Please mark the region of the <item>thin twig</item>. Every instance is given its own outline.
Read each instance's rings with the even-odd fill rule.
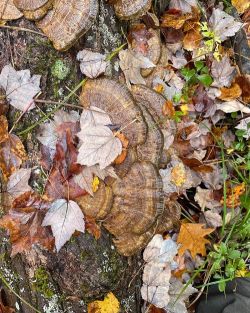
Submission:
[[[68,107],[79,109],[81,109],[82,111],[83,107],[81,106],[80,106],[72,104],[60,102],[48,100],[39,99],[35,99],[35,102],[38,103],[51,104],[58,105],[62,105]]]
[[[48,37],[46,35],[41,32],[39,32],[29,29],[15,26],[1,25],[0,24],[0,28],[3,28],[13,30],[28,32],[33,33],[44,37]]]

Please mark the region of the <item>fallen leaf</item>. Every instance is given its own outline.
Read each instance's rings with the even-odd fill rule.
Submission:
[[[82,129],[87,126],[96,126],[101,125],[103,126],[112,125],[112,122],[108,114],[104,111],[94,106],[90,106],[88,109],[84,109],[81,115],[80,119],[81,129]]]
[[[190,296],[195,293],[199,291],[196,289],[190,284],[186,287],[181,281],[176,278],[171,278],[169,290],[170,300],[167,306],[165,307],[164,308],[166,312],[171,313],[188,313],[185,302],[189,297]]]
[[[250,9],[248,9],[244,14],[242,17],[242,21],[244,22],[244,26],[243,28],[247,38],[247,42],[249,47],[250,47]]]
[[[25,149],[21,141],[16,135],[12,134],[8,135],[8,139],[1,143],[0,144],[0,168],[2,172],[4,179],[8,178],[8,177],[18,169],[19,169],[21,165],[27,158],[26,154]]]
[[[191,13],[192,11],[192,7],[197,7],[197,1],[195,0],[171,0],[169,6],[170,9],[174,8],[177,9],[181,10],[184,13]]]
[[[62,247],[71,237],[74,233],[77,230],[84,233],[85,231],[85,227],[84,216],[80,208],[77,203],[71,200],[68,201],[64,199],[59,199],[54,201],[46,214],[41,226],[51,226],[52,231],[55,238],[55,245],[58,252]]]
[[[145,84],[145,81],[141,75],[141,69],[144,69],[151,68],[155,67],[155,64],[151,62],[148,58],[144,56],[140,53],[134,51],[130,49],[126,49],[119,52],[120,66],[125,76],[126,80],[128,86],[130,86],[130,83],[135,84]]]
[[[82,171],[77,175],[73,178],[75,183],[77,184],[83,189],[93,196],[94,195],[92,187],[94,176],[96,176],[103,180],[107,177],[109,176],[117,179],[118,177],[115,172],[114,168],[111,166],[109,166],[101,170],[99,165],[94,165],[92,166],[87,167],[89,166],[84,167]]]
[[[6,302],[7,302],[6,299],[6,295],[3,288],[1,288],[0,291],[0,313],[15,313],[15,309],[12,308],[8,306]]]
[[[212,29],[216,36],[220,38],[221,41],[223,41],[235,35],[240,29],[243,25],[242,23],[236,21],[233,16],[229,15],[225,12],[219,8],[215,9],[215,7],[211,16],[209,20],[209,23]]]
[[[199,47],[202,39],[202,35],[201,34],[199,25],[195,26],[194,27],[194,28],[188,31],[185,35],[183,39],[183,45],[184,49],[188,50],[189,51],[193,51]]]
[[[0,220],[0,227],[2,227],[9,230],[11,243],[12,243],[12,251],[11,256],[15,256],[17,253],[21,253],[25,251],[30,251],[33,244],[39,244],[47,249],[52,250],[54,244],[54,240],[49,230],[41,225],[46,210],[49,206],[49,203],[43,200],[38,196],[29,192],[22,195],[14,201],[12,208],[7,215],[3,216]]]
[[[98,164],[100,165],[100,169],[103,169],[112,163],[116,158],[116,157],[122,153],[122,145],[121,141],[117,138],[109,128],[105,126],[87,126],[78,133],[78,137],[79,137],[81,141],[81,145],[79,149],[79,154],[76,161],[80,164],[90,166]]]
[[[212,63],[211,70],[212,75],[214,79],[214,84],[213,82],[212,86],[221,87],[228,87],[230,86],[234,76],[235,68],[234,66],[231,66],[229,57],[225,56],[224,56],[221,61],[214,60]]]
[[[31,169],[19,169],[10,176],[9,179],[7,186],[7,193],[14,199],[27,192],[31,191],[32,189],[28,184],[28,182],[30,178],[31,173]]]
[[[242,91],[242,98],[244,102],[249,103],[250,103],[250,75],[243,75],[241,76],[237,76],[235,80],[235,81],[240,87]]]
[[[219,212],[214,212],[209,210],[202,213],[204,214],[204,218],[207,225],[209,227],[217,228],[222,226],[223,223],[221,214],[217,213]]]
[[[178,251],[179,255],[183,255],[187,249],[188,250],[189,250],[194,260],[197,254],[201,254],[202,256],[206,256],[206,251],[205,244],[210,244],[209,240],[205,239],[204,237],[214,231],[214,229],[209,228],[205,229],[203,228],[204,224],[183,223],[181,226],[180,232],[178,236],[177,243],[181,244],[181,245]]]
[[[213,190],[208,189],[204,189],[198,186],[196,190],[196,191],[194,199],[199,205],[202,211],[204,211],[205,208],[212,209],[216,208],[217,207],[221,207],[221,203],[214,199],[214,197]]]
[[[119,313],[120,311],[120,306],[119,302],[115,296],[112,292],[109,292],[106,296],[103,301],[95,301],[88,304],[88,313]]]
[[[247,139],[247,141],[250,137],[250,117],[244,119],[243,118],[240,122],[235,128],[241,130],[245,130],[245,134],[243,134],[243,137]]]
[[[128,151],[127,149],[128,149],[129,142],[125,135],[124,134],[119,132],[119,133],[116,134],[116,137],[119,138],[122,144],[122,152],[114,161],[114,162],[116,165],[121,164],[125,161]]]
[[[220,110],[226,113],[229,113],[241,111],[242,113],[246,113],[249,114],[250,112],[250,108],[244,105],[240,102],[236,100],[232,100],[232,101],[225,102],[221,102],[216,104],[217,108],[217,110]]]
[[[101,236],[101,230],[100,226],[96,223],[95,218],[85,215],[85,227],[88,232],[94,236],[97,241]]]
[[[235,83],[233,83],[231,87],[227,88],[223,87],[220,89],[221,94],[220,95],[218,98],[224,101],[229,101],[234,100],[242,95],[242,91],[239,85]]]
[[[232,0],[232,4],[237,10],[239,14],[243,14],[246,10],[250,8],[250,2],[247,0]]]
[[[192,14],[188,13],[184,14],[183,15],[181,11],[172,9],[165,12],[162,18],[161,27],[170,27],[176,29],[181,29],[184,25],[184,24],[187,20],[192,18]]]
[[[31,77],[30,70],[25,70],[17,71],[10,65],[6,65],[2,70],[0,77],[0,85],[4,89],[6,93],[6,97],[10,104],[16,108],[24,112],[28,111],[36,107],[33,99],[35,95],[37,95],[41,90],[39,86],[40,82],[41,75],[35,75]]]
[[[4,143],[8,138],[9,137],[8,130],[8,122],[5,116],[1,115],[0,118],[0,145],[3,141]]]
[[[105,72],[107,66],[107,62],[105,60],[105,55],[98,53],[85,49],[77,53],[77,60],[80,61],[80,66],[81,72],[90,78],[95,78],[101,75],[101,74]]]
[[[148,313],[164,313],[167,312],[163,309],[158,308],[153,305],[150,305],[148,308]]]
[[[171,173],[171,182],[173,182],[177,187],[181,187],[183,185],[187,178],[185,168],[183,163],[179,163],[172,168]]]
[[[173,117],[175,114],[175,109],[172,101],[168,100],[164,103],[162,110],[164,112],[162,112],[164,116]]]
[[[241,204],[240,196],[241,196],[245,193],[246,187],[244,182],[240,184],[235,186],[232,188],[227,188],[226,206],[229,208],[235,208]],[[224,202],[224,198],[221,199],[221,204],[223,205]]]
[[[152,35],[145,25],[141,23],[142,24],[138,24],[132,25],[130,31],[128,35],[128,40],[133,50],[137,52],[144,54],[142,55],[147,55],[149,46],[148,40],[152,37]]]

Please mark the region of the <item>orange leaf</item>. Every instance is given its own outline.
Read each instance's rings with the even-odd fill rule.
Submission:
[[[183,41],[183,45],[184,49],[189,50],[187,51],[192,51],[196,49],[200,46],[200,43],[202,39],[202,36],[200,32],[200,27],[199,27],[189,30],[185,35]]]
[[[161,27],[171,27],[175,29],[179,29],[183,27],[184,24],[187,20],[192,18],[192,14],[190,13],[185,14],[181,14],[181,11],[173,9],[172,10],[168,10],[163,16],[162,20]]]
[[[229,101],[234,100],[242,95],[242,91],[240,87],[237,83],[233,83],[231,87],[227,88],[224,87],[220,89],[221,93],[221,96],[220,94],[219,99],[226,101]]]
[[[121,142],[123,147],[122,152],[114,161],[115,164],[122,164],[126,158],[127,154],[127,148],[129,144],[129,141],[128,140],[123,133],[118,132],[115,136],[120,139]]]
[[[240,87],[242,91],[242,98],[244,102],[249,103],[250,103],[250,75],[241,75],[243,76],[238,76],[235,80],[235,81]]]
[[[5,142],[8,138],[9,137],[8,132],[8,124],[7,120],[5,116],[1,115],[0,118],[0,143]]]
[[[232,188],[228,188],[227,192],[226,205],[229,208],[234,208],[240,205],[241,201],[240,202],[240,197],[243,193],[244,194],[246,187],[244,182],[240,184],[235,186],[231,189]],[[222,205],[224,201],[223,199],[220,201]]]
[[[85,226],[87,231],[94,236],[96,240],[100,238],[101,236],[101,230],[99,226],[98,224],[97,226],[95,219],[93,217],[86,215],[85,216]]]
[[[242,14],[243,13],[249,8],[250,8],[250,4],[249,0],[232,0],[232,5],[237,9],[238,13]]]
[[[172,101],[167,100],[164,104],[162,108],[162,111],[164,116],[173,117],[175,114],[175,109],[173,104]]]
[[[180,233],[179,233],[177,242],[182,245],[179,249],[179,255],[183,255],[184,254],[186,250],[190,250],[190,252],[193,258],[195,258],[196,254],[201,254],[202,256],[206,256],[206,250],[205,245],[210,243],[208,239],[203,238],[214,231],[214,229],[209,228],[205,229],[203,228],[204,224],[203,224],[186,223],[181,225]]]
[[[150,305],[147,311],[149,313],[164,313],[167,312],[163,309],[158,308],[153,305]]]

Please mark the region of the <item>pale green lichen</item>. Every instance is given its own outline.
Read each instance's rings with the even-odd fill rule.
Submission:
[[[70,68],[66,65],[64,61],[60,59],[57,59],[54,63],[51,69],[51,72],[52,76],[60,80],[64,80],[69,74],[70,72]]]
[[[34,277],[33,286],[35,290],[39,292],[47,299],[49,299],[53,297],[55,293],[55,292],[51,283],[50,282],[48,273],[47,273],[45,268],[41,267],[40,267],[35,270]]]

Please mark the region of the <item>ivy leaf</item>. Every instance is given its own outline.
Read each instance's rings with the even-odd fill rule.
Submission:
[[[40,87],[40,83],[41,75],[33,75],[31,78],[30,70],[25,70],[17,71],[10,65],[6,65],[2,70],[0,77],[0,85],[4,89],[6,93],[6,97],[10,104],[15,107],[15,108],[25,112],[35,108],[35,104],[33,98],[41,91]]]
[[[59,251],[65,243],[69,240],[76,230],[85,233],[85,227],[84,216],[80,208],[77,203],[71,200],[68,201],[64,199],[58,199],[53,202],[50,208],[46,214],[42,224],[42,226],[51,226],[52,231],[55,238],[55,243],[57,251]]]
[[[218,8],[217,9],[213,9],[213,12],[209,20],[209,23],[212,28],[212,29],[216,36],[220,38],[221,41],[223,41],[235,35],[236,31],[237,33],[243,25],[242,23],[238,22],[230,15],[229,15],[222,10]]]
[[[203,226],[205,225],[201,224],[185,223],[181,225],[180,234],[179,232],[177,243],[181,244],[181,247],[179,249],[179,255],[183,255],[187,249],[188,250],[189,250],[193,258],[195,258],[197,254],[201,254],[202,256],[206,256],[206,251],[205,244],[210,244],[209,240],[205,239],[204,237],[214,231],[215,230],[210,228],[204,229]]]

